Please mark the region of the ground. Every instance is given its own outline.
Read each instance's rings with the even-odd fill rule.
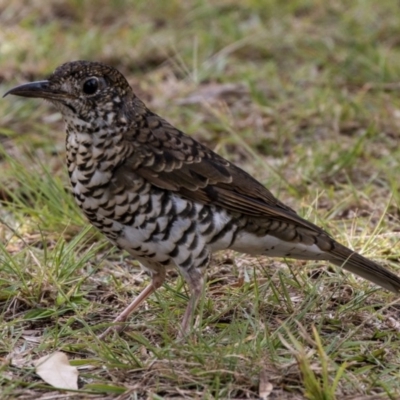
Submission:
[[[65,165],[64,134],[62,118],[49,103],[7,96],[0,101],[0,379],[2,398],[37,399],[169,398],[208,399],[394,399],[400,397],[400,308],[397,296],[326,263],[252,257],[231,252],[216,253],[208,272],[208,283],[193,331],[185,341],[176,340],[179,323],[187,303],[187,287],[175,271],[170,272],[166,284],[131,317],[125,332],[100,342],[96,337],[149,281],[136,262],[114,247],[85,220],[71,196]],[[61,63],[79,59],[107,62],[123,72],[139,97],[164,118],[248,171],[301,215],[326,229],[339,241],[400,274],[400,178],[400,98],[400,16],[396,1],[241,0],[203,1],[170,0],[100,1],[57,0],[51,1],[0,1],[0,93],[27,81],[44,79]],[[59,350],[79,369],[79,391],[59,391],[44,382],[35,372],[33,361]]]

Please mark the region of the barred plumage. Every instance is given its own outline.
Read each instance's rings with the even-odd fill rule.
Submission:
[[[141,263],[152,274],[152,283],[114,321],[121,322],[150,294],[164,282],[166,268],[175,266],[181,271],[193,294],[182,321],[181,333],[186,333],[203,286],[203,273],[213,252],[229,248],[246,253],[302,259],[327,260],[398,294],[400,290],[400,278],[374,262],[339,244],[322,229],[303,219],[273,196],[269,191],[247,173],[180,131],[152,112],[136,97],[123,75],[113,68],[100,63],[77,61],[62,65],[46,80],[18,86],[7,93],[28,97],[48,98],[59,110],[65,119],[67,136],[66,141],[68,171],[76,201],[89,220],[117,246],[127,251]]]

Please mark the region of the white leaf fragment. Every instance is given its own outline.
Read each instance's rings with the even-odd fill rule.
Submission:
[[[34,362],[36,369],[36,373],[47,383],[57,388],[78,390],[78,386],[77,382],[78,376],[78,371],[76,367],[71,366],[65,353],[60,352],[56,352],[45,356]]]

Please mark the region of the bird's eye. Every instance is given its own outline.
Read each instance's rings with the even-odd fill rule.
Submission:
[[[94,94],[98,90],[99,84],[98,79],[94,77],[91,77],[84,82],[82,88],[84,93],[88,95],[90,95]]]

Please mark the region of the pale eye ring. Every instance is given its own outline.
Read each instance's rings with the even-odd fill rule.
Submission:
[[[91,77],[84,81],[82,88],[83,92],[87,95],[91,95],[95,94],[98,90],[99,86],[99,81],[97,77]]]

